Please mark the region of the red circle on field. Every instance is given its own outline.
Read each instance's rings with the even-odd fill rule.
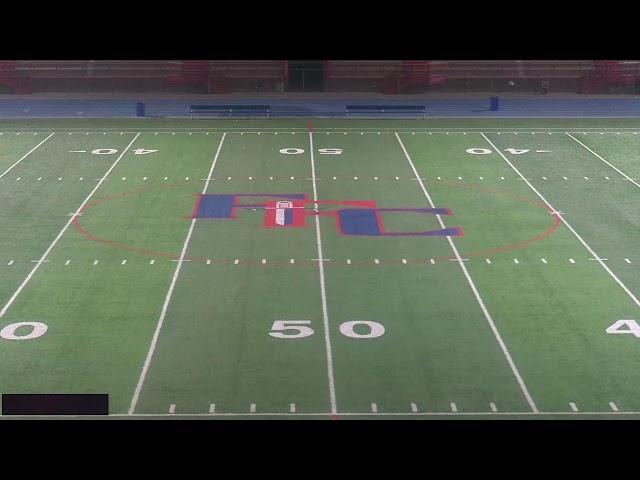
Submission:
[[[543,202],[523,195],[519,195],[509,191],[492,188],[477,184],[470,184],[459,182],[440,181],[439,184],[453,187],[479,191],[490,194],[505,196],[543,209],[552,215],[552,224],[545,230],[534,236],[515,243],[485,249],[461,254],[461,257],[475,257],[485,255],[490,255],[523,248],[537,241],[543,240],[555,231],[561,223],[559,215]],[[88,239],[112,248],[123,249],[131,252],[148,256],[156,256],[169,258],[173,260],[179,259],[181,255],[172,253],[137,247],[95,235],[84,228],[80,223],[80,216],[75,216],[71,223],[77,231]],[[87,209],[113,201],[158,190],[173,189],[188,185],[185,183],[180,184],[171,184],[158,187],[147,187],[118,193],[90,201],[78,213],[85,213]],[[197,257],[185,256],[184,260],[197,261],[207,261],[207,257]],[[434,260],[449,260],[457,257],[434,257]],[[231,261],[218,260],[214,263],[230,263]],[[260,264],[259,262],[252,262],[242,261],[244,265],[253,263]],[[300,264],[291,264],[287,262],[287,265],[294,266]],[[182,217],[191,220],[192,217]],[[273,265],[274,261],[269,263]]]

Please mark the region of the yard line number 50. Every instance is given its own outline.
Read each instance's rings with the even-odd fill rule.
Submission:
[[[269,335],[275,338],[284,339],[296,339],[308,337],[314,334],[314,330],[309,326],[311,322],[307,320],[276,320],[273,325]],[[341,334],[347,337],[357,339],[363,339],[376,338],[382,336],[385,332],[384,326],[377,322],[361,320],[345,321],[338,327]]]

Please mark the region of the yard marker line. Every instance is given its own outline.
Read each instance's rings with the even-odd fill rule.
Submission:
[[[151,259],[149,262],[150,265],[153,265],[155,263],[155,259]]]
[[[371,412],[374,413],[378,413],[377,403],[371,403],[370,408],[371,406]]]
[[[578,408],[574,402],[569,402],[569,405],[572,411],[576,412],[579,411]]]
[[[213,402],[211,405],[210,403],[209,409],[209,413],[215,413],[215,405]]]
[[[515,258],[513,259],[515,264],[519,264],[519,262],[517,258]]]
[[[548,263],[546,259],[545,258],[541,258],[541,262],[545,264],[546,264]]]
[[[169,408],[169,412],[170,414],[174,414],[175,413],[175,409],[176,405],[175,404],[171,404]]]
[[[331,412],[333,415],[337,414],[337,408],[334,379],[331,341],[329,331],[329,324],[325,285],[324,262],[318,261],[320,285],[321,300],[323,319],[325,343],[327,362],[327,370]],[[313,182],[312,180],[314,200],[314,208],[319,210],[314,157],[313,133],[309,127],[310,158]],[[323,259],[320,220],[319,215],[315,215],[316,234],[318,257],[321,261]]]
[[[121,265],[125,265],[127,262],[126,258],[125,260],[124,258],[121,262]]]
[[[128,413],[133,414],[139,398],[149,367],[152,358],[156,348],[157,342],[168,308],[183,262],[196,222],[197,218],[192,218],[180,255],[180,261],[178,261],[167,293],[147,355],[135,390]],[[216,152],[209,172],[206,178],[210,179],[219,157],[226,135],[226,131],[222,136]],[[210,182],[207,179],[202,191],[203,196],[206,192]]]
[[[33,268],[4,306],[0,312],[0,319],[2,319],[8,310],[42,264],[44,259],[46,258],[75,219],[77,217],[73,216],[68,221],[45,251]],[[113,163],[104,175],[103,179],[107,177],[116,166],[139,136],[141,133],[137,133],[131,141]],[[100,180],[78,208],[75,213],[79,214],[82,210],[102,184],[102,180]]]
[[[612,411],[616,412],[620,411],[614,402],[609,402],[609,405]]]
[[[0,180],[16,166],[20,163],[26,158],[43,144],[50,138],[55,134],[51,132],[51,134],[24,155],[17,161],[1,174],[0,175]]]
[[[639,308],[640,306],[640,301],[599,257],[595,252],[574,229],[566,220],[563,215],[557,215],[564,224],[580,242],[592,255],[615,281],[624,291]],[[518,170],[501,151],[498,150],[485,134],[481,132],[481,134],[485,139],[518,175],[523,178],[522,174]],[[557,211],[546,199],[530,182],[525,180],[527,184],[547,206],[547,207],[553,211]]]
[[[628,180],[638,187],[640,187],[640,184],[638,183],[627,175],[621,170],[606,160],[590,148],[567,132],[564,133],[568,136],[583,147],[592,154],[610,167],[612,168]]]
[[[96,261],[95,259],[92,265],[94,265],[94,266],[98,264],[99,262],[100,261],[96,259]]]
[[[410,406],[412,412],[414,413],[418,412],[418,409],[416,403],[411,403]]]
[[[575,260],[573,258],[569,258],[569,262],[573,264],[575,264]]]
[[[207,259],[206,262],[207,265],[210,265],[211,264],[211,260],[209,259]]]
[[[403,258],[402,261],[403,264],[406,264],[407,262],[407,260]]]
[[[458,411],[456,404],[452,402],[451,404],[450,402],[450,406],[451,410],[453,413],[457,413]]]
[[[10,266],[14,263],[14,260],[10,260],[7,265]]]
[[[485,259],[485,260],[487,264],[491,264],[492,263],[490,259],[488,258]]]
[[[296,407],[295,403],[291,403],[290,406],[290,413],[295,413],[296,411]]]
[[[68,259],[65,263],[65,265],[69,265],[71,261],[69,260]]]
[[[454,254],[458,260],[458,263],[488,323],[519,385],[521,390],[533,412],[538,412],[536,405],[527,388],[505,344],[472,279],[451,237],[447,235],[448,242]],[[418,180],[420,186],[431,207],[436,208],[410,157],[397,131],[395,135],[403,151],[405,156]],[[435,215],[442,229],[446,228],[444,223],[440,215]],[[497,150],[495,146],[492,147]]]
[[[492,412],[497,412],[498,410],[495,404],[496,403],[491,402],[490,404],[490,408]]]
[[[624,259],[626,263],[631,264],[632,262],[627,258]]]
[[[257,404],[253,403],[251,404],[250,405],[250,413],[255,413],[256,411],[256,405]]]

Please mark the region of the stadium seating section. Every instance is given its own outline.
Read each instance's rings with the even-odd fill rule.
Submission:
[[[325,89],[330,90],[341,90],[345,89],[358,90],[364,88],[374,89],[386,93],[398,93],[415,90],[427,90],[433,87],[441,87],[446,83],[447,91],[499,91],[504,90],[527,91],[577,91],[583,93],[603,93],[612,87],[636,85],[640,76],[639,62],[607,61],[536,61],[525,61],[325,61]]]
[[[175,91],[195,93],[227,93],[233,91],[281,90],[287,78],[287,61],[209,61],[205,60],[171,61],[86,61],[0,61],[0,88],[15,93],[29,93],[33,91]]]
[[[630,91],[640,88],[640,62],[634,61],[412,61],[340,61],[324,61],[323,70],[325,91],[343,92],[356,91],[370,92],[374,91],[388,94],[446,90],[452,92],[514,91],[521,92],[569,91],[583,93],[602,93],[616,89]],[[190,93],[277,92],[286,91],[289,71],[287,61],[211,61],[207,60],[143,61],[79,61],[0,61],[0,92],[24,94],[35,92],[179,92]]]

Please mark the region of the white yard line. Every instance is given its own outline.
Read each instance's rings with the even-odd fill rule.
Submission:
[[[324,266],[320,224],[320,219],[319,215],[315,215],[316,236],[317,242],[319,277],[324,330],[325,344],[327,363],[327,371],[331,410],[332,414],[337,414],[337,407],[334,378],[333,365],[332,349],[329,331],[329,325],[326,295]],[[315,169],[313,139],[313,132],[309,131],[310,157],[312,173],[312,180],[314,200],[314,209],[319,209]]]
[[[600,256],[594,251],[566,220],[565,215],[558,215],[558,216],[562,222],[589,252],[594,260],[596,260],[624,291],[635,304],[640,308],[640,301],[604,262]],[[553,211],[559,211],[549,203],[546,199],[522,174],[509,160],[493,143],[482,131],[481,134],[487,142],[524,181],[535,194]]]
[[[73,221],[76,215],[78,215],[102,184],[104,180],[116,166],[139,136],[138,132],[131,141],[113,163],[82,203],[77,209],[49,246],[23,281],[18,288],[10,298],[0,312],[0,319],[3,318],[8,310],[37,271]]]
[[[636,186],[640,188],[640,184],[638,182],[631,178],[622,171],[612,164],[606,160],[601,156],[586,145],[577,139],[568,132],[564,133],[583,147],[593,155],[613,169],[617,172]]]
[[[479,293],[451,237],[447,237],[448,242],[469,285],[490,327],[515,377],[526,400],[533,412],[538,412],[536,405],[527,388],[498,330]],[[396,131],[395,135],[403,151],[406,158],[410,165],[427,200],[432,208],[436,208],[427,190],[398,133]],[[438,221],[442,228],[445,229],[445,225],[440,215],[436,215]]]
[[[13,164],[6,170],[1,174],[0,175],[0,180],[16,166],[22,162],[25,159],[32,153],[42,145],[54,135],[54,133],[51,133],[51,134],[20,158],[20,159]]]
[[[167,293],[162,308],[153,337],[135,390],[128,413],[133,414],[135,410],[149,367],[152,358],[157,344],[158,339],[168,308],[186,253],[196,222],[197,218],[194,217],[191,221],[175,270]],[[213,171],[217,162],[227,133],[223,133],[209,171],[202,193],[204,195],[208,188]]]

